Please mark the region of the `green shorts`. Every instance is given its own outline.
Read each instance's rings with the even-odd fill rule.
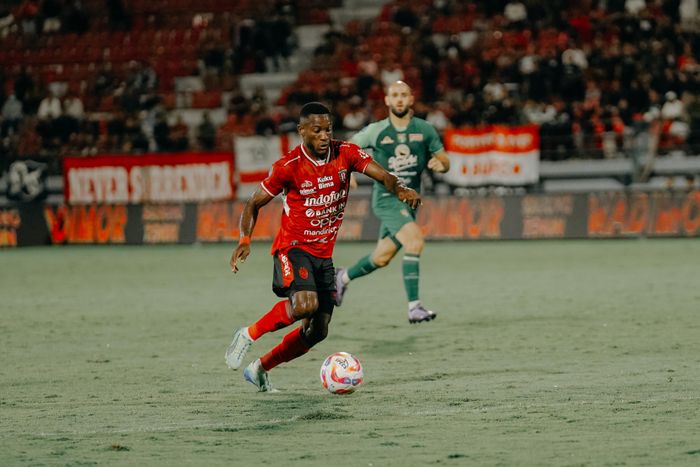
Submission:
[[[395,195],[391,194],[384,196],[380,194],[377,196],[373,196],[372,205],[373,211],[381,222],[379,233],[380,238],[390,237],[396,242],[398,242],[395,237],[398,232],[405,224],[416,221],[416,216],[417,210],[410,207],[405,203],[399,200]]]

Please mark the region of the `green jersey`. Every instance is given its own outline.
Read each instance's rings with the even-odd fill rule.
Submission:
[[[443,151],[443,145],[435,128],[425,120],[416,117],[412,117],[407,127],[400,131],[393,126],[389,118],[370,124],[354,136],[351,141],[364,149],[371,148],[374,160],[387,170],[401,179],[405,185],[418,191],[420,190],[421,176],[433,154]],[[375,199],[380,196],[389,193],[381,183],[375,182],[373,195]]]

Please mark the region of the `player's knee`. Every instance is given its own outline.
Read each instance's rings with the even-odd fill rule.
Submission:
[[[374,255],[371,259],[373,264],[378,268],[382,268],[386,266],[390,263],[392,256],[393,255],[384,255],[380,254],[378,255]]]
[[[404,252],[412,254],[417,255],[421,254],[424,247],[424,241],[422,237],[418,237],[416,238],[412,238],[404,243]]]
[[[308,292],[305,291],[301,292],[297,292],[292,299],[292,306],[294,317],[300,319],[311,315],[317,311],[319,304],[317,294],[314,292]]]
[[[312,346],[322,341],[327,337],[328,333],[328,324],[320,324],[314,323],[305,330],[305,337],[308,343]]]

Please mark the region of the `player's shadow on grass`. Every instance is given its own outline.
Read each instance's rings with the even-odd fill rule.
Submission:
[[[364,344],[360,352],[362,354],[379,354],[385,356],[392,356],[400,354],[405,354],[408,352],[412,352],[417,350],[417,336],[411,335],[399,340],[383,339],[373,339],[358,337],[342,337],[348,341],[363,342]]]
[[[246,429],[257,431],[267,431],[281,429],[292,424],[305,421],[334,420],[352,418],[352,415],[346,412],[344,407],[338,406],[339,399],[330,397],[326,394],[312,395],[295,391],[277,393],[271,397],[252,402],[252,408],[259,422],[248,425]]]

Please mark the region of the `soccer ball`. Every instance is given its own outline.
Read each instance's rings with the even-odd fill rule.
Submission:
[[[326,358],[321,367],[320,376],[323,387],[333,394],[348,394],[353,392],[362,384],[364,377],[362,366],[359,360],[354,356],[346,352],[336,352]]]

